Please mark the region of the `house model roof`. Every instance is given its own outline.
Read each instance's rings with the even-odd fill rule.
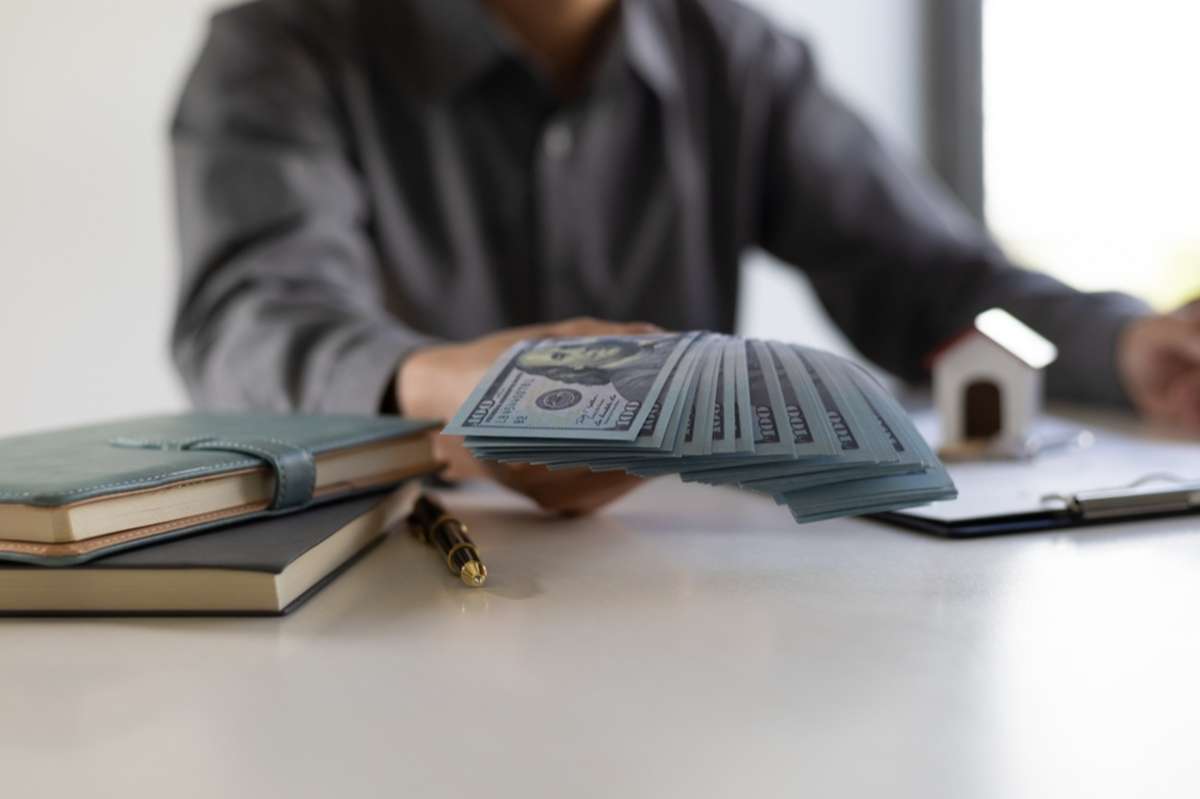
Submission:
[[[1057,358],[1057,349],[1054,344],[1010,314],[998,307],[980,313],[975,319],[973,327],[949,343],[933,356],[935,361],[974,335],[978,335],[990,341],[1005,352],[1033,369],[1043,369]]]

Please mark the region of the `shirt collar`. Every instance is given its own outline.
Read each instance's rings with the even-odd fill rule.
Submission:
[[[385,66],[413,91],[430,98],[448,97],[508,57],[515,55],[515,48],[479,0],[369,0],[363,4],[364,35],[371,41]]]
[[[518,46],[479,0],[380,0],[370,3],[364,19],[368,36],[373,37],[385,59],[404,74],[413,89],[430,98],[445,98],[456,94],[506,60],[528,60]],[[674,4],[650,0],[622,0],[617,31],[597,67],[597,79],[603,79],[625,64],[658,94],[674,92],[679,86],[679,31]]]
[[[679,70],[682,60],[679,18],[674,4],[647,0],[622,0],[620,27],[621,44],[631,67],[649,87],[664,96],[677,92],[681,85]]]

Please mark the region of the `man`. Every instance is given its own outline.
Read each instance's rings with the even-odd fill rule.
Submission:
[[[985,307],[1001,305],[1057,342],[1062,357],[1047,375],[1054,396],[1132,405],[1155,418],[1200,429],[1200,313],[1153,317],[1142,303],[1121,294],[1081,294],[1045,276],[1017,269],[929,178],[895,164],[858,117],[824,88],[807,45],[729,0],[263,0],[217,15],[172,127],[185,280],[174,335],[175,358],[196,401],[204,406],[363,412],[392,409],[415,416],[448,418],[497,355],[521,337],[556,335],[616,335],[650,329],[635,318],[669,329],[730,329],[734,322],[739,257],[745,248],[759,245],[808,272],[826,308],[864,354],[907,380],[923,379],[922,359]],[[588,511],[629,489],[630,477],[491,467],[493,475],[551,510]],[[447,451],[459,475],[482,469],[459,447]]]

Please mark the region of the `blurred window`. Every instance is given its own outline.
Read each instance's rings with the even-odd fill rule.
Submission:
[[[1083,0],[983,0],[984,153],[987,221],[1017,261],[1041,268],[1083,289],[1120,289],[1141,295],[1163,309],[1200,294],[1200,101],[1195,82],[1200,73],[1200,3],[1177,0],[1140,0],[1136,3]]]

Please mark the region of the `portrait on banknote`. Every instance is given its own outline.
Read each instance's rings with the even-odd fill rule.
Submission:
[[[557,383],[596,386],[611,384],[626,401],[643,403],[675,347],[679,336],[647,337],[606,337],[566,340],[528,349],[516,358],[516,367],[527,374],[539,375]]]

